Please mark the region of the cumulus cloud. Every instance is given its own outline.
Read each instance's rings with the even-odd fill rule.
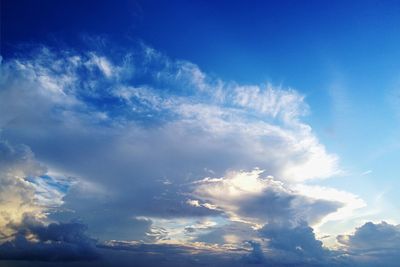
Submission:
[[[322,242],[316,239],[312,228],[308,226],[304,221],[295,226],[290,226],[272,223],[264,226],[260,231],[260,235],[268,239],[268,247],[274,251],[271,252],[275,256],[282,257],[281,261],[292,262],[292,263],[299,262],[317,262],[321,260],[325,260],[324,257],[326,253],[322,246]]]
[[[370,222],[368,222],[356,229],[354,233],[349,235],[339,235],[337,238],[338,242],[343,245],[343,247],[347,253],[349,253],[350,257],[368,266],[374,266],[378,265],[387,266],[397,266],[400,259],[400,225],[394,225],[383,222],[377,224]]]

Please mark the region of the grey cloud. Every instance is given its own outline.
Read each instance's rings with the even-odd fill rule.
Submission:
[[[370,222],[360,228],[347,240],[354,240],[345,244],[349,246],[353,242],[353,252],[340,250],[336,251],[323,248],[320,241],[316,240],[312,229],[304,223],[294,227],[286,225],[266,225],[258,231],[259,238],[245,243],[239,247],[232,247],[225,245],[216,246],[204,243],[170,244],[148,244],[140,242],[116,241],[111,241],[98,244],[96,252],[102,255],[94,261],[78,261],[68,264],[68,266],[131,266],[133,261],[138,266],[229,266],[238,267],[251,266],[298,267],[323,266],[327,267],[352,266],[362,267],[383,266],[397,266],[396,254],[392,254],[390,248],[396,249],[398,228],[394,226],[382,224],[371,227]],[[73,229],[85,229],[73,226],[59,225],[50,230],[42,227],[36,228],[31,226],[30,230],[39,233],[43,240],[68,240],[77,243],[88,239],[84,236],[69,237]],[[9,266],[65,266],[66,263],[60,262],[55,263],[33,262],[26,263],[13,261],[1,261]],[[378,239],[378,245],[374,246],[370,239],[374,237]],[[356,253],[357,249],[361,249],[368,254]],[[67,235],[59,234],[66,229]],[[67,254],[71,251],[67,249],[63,252]],[[66,257],[64,253],[59,257]],[[384,241],[389,240],[390,245]],[[55,250],[53,255],[58,255]],[[76,254],[70,259],[75,259]],[[34,248],[32,252],[37,253]],[[380,253],[369,253],[373,251]]]
[[[398,266],[400,259],[400,225],[394,225],[383,222],[377,224],[370,222],[368,222],[355,230],[354,234],[348,235],[339,235],[337,238],[338,242],[343,245],[346,252],[349,253],[349,257],[355,261],[361,262],[367,266]]]
[[[85,233],[87,226],[77,222],[65,223],[51,223],[47,225],[25,216],[23,223],[15,226],[17,232],[12,240],[7,241],[0,245],[0,260],[58,261],[73,261],[92,260],[97,259],[99,255],[96,251],[95,244],[95,240],[88,237]]]
[[[3,139],[0,139],[0,170],[3,174],[11,172],[17,172],[22,174],[22,176],[35,176],[40,175],[46,172],[46,168],[37,161],[36,160],[33,153],[28,146],[24,145],[13,145]]]
[[[304,221],[295,226],[290,226],[272,223],[264,226],[260,231],[260,235],[268,239],[268,247],[280,251],[284,252],[285,258],[289,255],[297,256],[297,261],[313,259],[319,259],[323,258],[325,251],[322,246],[322,242],[316,239],[312,228],[308,226]]]
[[[247,266],[246,262],[242,261],[242,256],[248,252],[244,249],[234,249],[227,247],[219,247],[203,245],[196,245],[151,244],[120,242],[112,242],[102,246],[104,252],[110,256],[110,257],[116,261],[112,263],[121,266],[129,266],[130,262],[134,261],[136,266],[210,266]],[[119,260],[115,258],[115,253],[122,256]],[[106,251],[114,251],[111,253]]]
[[[243,257],[243,259],[247,262],[251,264],[262,264],[266,262],[267,260],[265,256],[260,243],[253,241],[248,241],[248,242],[252,248],[252,249],[251,253],[248,254]]]
[[[263,266],[302,266],[306,267],[313,266],[318,267],[361,266],[369,266],[355,259],[349,258],[345,252],[323,247],[322,242],[315,238],[314,230],[304,222],[300,222],[296,225],[271,223],[265,225],[256,232],[258,237],[248,242],[251,247],[251,252],[242,257],[247,263],[259,263]]]
[[[308,198],[294,192],[279,192],[272,188],[268,188],[259,196],[240,203],[240,209],[239,214],[246,217],[262,218],[263,220],[276,223],[295,222],[300,220],[304,220],[311,224],[317,223],[322,218],[328,214],[334,212],[343,205],[339,202]]]
[[[226,244],[233,243],[240,244],[253,239],[258,236],[257,231],[251,228],[251,225],[245,223],[237,222],[232,222],[228,224],[221,226],[211,228],[207,233],[200,234],[194,241],[202,242],[218,244]]]

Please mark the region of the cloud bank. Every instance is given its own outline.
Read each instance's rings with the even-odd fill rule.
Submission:
[[[360,260],[345,253],[360,254],[357,230],[353,236],[339,236],[338,241],[346,252],[332,252],[316,239],[312,226],[350,216],[352,211],[365,205],[361,199],[351,193],[306,184],[341,174],[338,156],[327,151],[303,118],[310,111],[303,97],[297,90],[270,85],[244,85],[207,75],[191,62],[171,59],[140,42],[127,49],[103,41],[101,46],[89,41],[78,51],[70,48],[58,49],[40,46],[25,48],[23,53],[2,61],[0,84],[0,149],[1,215],[0,228],[3,242],[0,251],[3,260],[23,260],[61,261],[99,260],[98,253],[114,259],[119,252],[128,258],[133,255],[145,265],[152,252],[171,261],[164,266],[191,265],[214,262],[233,267],[233,259],[239,259],[240,264],[256,264],[276,266],[334,264],[340,260]],[[198,251],[199,263],[187,261],[193,250]],[[75,223],[76,218],[85,223]]]

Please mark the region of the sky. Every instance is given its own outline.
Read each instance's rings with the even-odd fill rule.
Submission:
[[[400,208],[398,163],[400,159],[400,15],[400,3],[396,1],[206,1],[99,1],[1,0],[0,121],[0,266],[361,266],[397,266],[400,256]]]

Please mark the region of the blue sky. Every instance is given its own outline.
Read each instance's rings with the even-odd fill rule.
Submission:
[[[81,1],[35,1],[20,0],[1,2],[0,153],[0,210],[0,263],[17,266],[46,261],[69,266],[91,266],[98,263],[122,266],[133,260],[141,266],[167,265],[266,266],[376,266],[384,261],[385,266],[395,266],[400,251],[400,230],[398,162],[400,158],[400,91],[399,87],[400,53],[400,4],[396,1],[216,1]],[[194,252],[195,262],[189,259]]]

